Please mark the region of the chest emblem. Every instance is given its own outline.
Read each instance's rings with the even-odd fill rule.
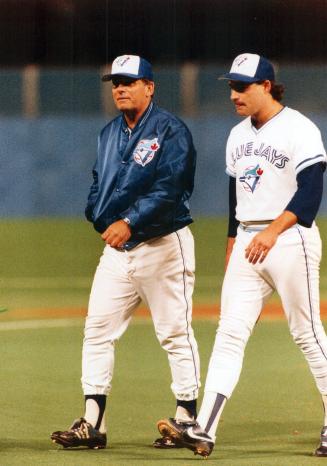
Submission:
[[[260,185],[260,179],[263,173],[263,171],[260,167],[258,163],[255,167],[252,166],[245,169],[243,176],[240,177],[239,180],[243,185],[245,191],[253,193],[256,188]]]
[[[156,153],[160,147],[160,145],[158,142],[158,137],[151,140],[147,139],[140,140],[137,144],[134,150],[133,155],[134,161],[139,164],[143,166],[143,167],[152,161]]]

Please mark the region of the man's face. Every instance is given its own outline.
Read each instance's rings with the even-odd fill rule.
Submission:
[[[243,116],[252,116],[257,114],[264,109],[267,104],[268,100],[266,98],[270,96],[270,81],[265,81],[258,83],[247,83],[239,81],[229,81],[229,85],[231,89],[231,93],[230,97],[235,106],[235,109],[238,115]]]
[[[154,83],[151,81],[145,81],[141,79],[134,80],[130,78],[121,76],[117,76],[112,79],[112,93],[114,102],[118,110],[125,112],[143,112],[149,104],[154,91]]]

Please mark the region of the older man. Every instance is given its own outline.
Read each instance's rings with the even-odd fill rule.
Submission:
[[[157,107],[152,100],[155,88],[151,64],[142,57],[131,55],[123,55],[114,60],[110,74],[104,76],[103,81],[112,81],[112,92],[114,103],[121,114],[104,127],[99,138],[97,160],[93,170],[93,183],[91,187],[86,210],[87,219],[92,222],[106,244],[94,278],[85,326],[82,361],[82,385],[85,398],[85,415],[74,422],[69,430],[54,432],[51,436],[53,441],[66,447],[105,448],[107,440],[104,413],[113,375],[115,344],[127,328],[134,311],[142,300],[150,309],[157,337],[163,349],[167,351],[172,377],[171,387],[177,401],[175,419],[180,422],[193,420],[196,415],[196,401],[200,384],[199,377],[199,359],[197,345],[191,326],[195,260],[193,238],[188,226],[192,221],[189,210],[189,199],[193,190],[196,155],[190,132],[183,122],[168,112]],[[176,446],[169,440],[161,439],[154,443],[158,447]],[[132,386],[130,396],[133,403]]]

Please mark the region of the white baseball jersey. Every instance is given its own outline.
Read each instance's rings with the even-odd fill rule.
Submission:
[[[303,352],[321,394],[327,395],[327,338],[320,318],[319,297],[319,270],[322,248],[318,227],[314,222],[310,228],[296,224],[282,232],[263,262],[250,263],[245,254],[246,249],[255,236],[267,228],[266,224],[239,226],[226,271],[222,288],[220,321],[209,365],[204,393],[217,393],[229,398],[232,394],[240,376],[246,344],[265,304],[275,290],[280,296],[292,337]],[[308,119],[298,112],[286,107],[258,130],[251,125],[251,119],[247,118],[232,129],[227,145],[227,173],[236,178],[237,196],[237,219],[241,221],[266,220],[274,219],[282,213],[297,189],[296,175],[303,169],[315,163],[327,161],[319,129]],[[198,420],[206,408],[211,417],[212,407],[208,404],[199,413]]]
[[[297,188],[296,176],[303,169],[318,162],[326,162],[326,154],[320,132],[314,123],[299,112],[285,106],[281,111],[260,128],[256,129],[252,124],[249,116],[231,130],[226,149],[226,171],[228,175],[236,178],[236,190],[237,198],[236,217],[240,222],[258,220],[274,219],[281,214],[293,196]]]

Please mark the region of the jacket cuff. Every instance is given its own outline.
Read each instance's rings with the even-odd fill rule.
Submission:
[[[135,228],[138,224],[139,219],[139,215],[134,211],[130,209],[129,209],[121,214],[121,219],[125,221],[131,228],[131,229]]]

